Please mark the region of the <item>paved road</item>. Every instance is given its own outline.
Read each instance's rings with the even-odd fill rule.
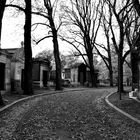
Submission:
[[[9,139],[18,140],[92,140],[103,139],[103,135],[101,135],[101,121],[98,117],[97,109],[95,107],[97,100],[112,91],[112,89],[84,89],[80,91],[71,91],[62,93],[58,93],[54,95],[50,95],[36,98],[22,103],[11,108],[5,112],[0,115],[0,138],[3,140],[11,140]]]

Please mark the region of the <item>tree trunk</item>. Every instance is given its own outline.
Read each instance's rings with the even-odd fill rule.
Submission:
[[[138,75],[139,71],[138,64],[138,51],[131,51],[131,65],[132,79],[132,91],[135,91],[133,90],[138,89],[138,82],[139,76],[138,78],[139,73]]]
[[[5,10],[5,4],[6,4],[6,0],[3,0],[0,2],[0,43],[1,43],[1,32],[2,32],[2,19],[3,19],[4,10]],[[0,45],[2,45],[0,44]],[[1,47],[1,46],[0,47]]]
[[[1,48],[1,40],[2,26],[2,21],[5,8],[6,0],[2,0],[0,3],[0,50]],[[4,103],[1,93],[1,90],[0,93],[0,106],[5,104]]]
[[[25,10],[25,19],[24,34],[24,47],[25,59],[24,74],[24,94],[31,95],[33,94],[32,83],[32,57],[31,42],[31,0],[25,0],[26,7]]]
[[[111,68],[109,71],[110,84],[110,87],[113,87],[113,72]]]
[[[97,87],[97,83],[96,79],[95,72],[94,68],[91,68],[90,66],[90,70],[91,82],[91,86],[93,87]]]
[[[90,52],[88,53],[86,54],[88,54],[88,58],[90,70],[91,81],[92,87],[96,87],[97,85],[96,76],[95,75],[95,71],[93,63],[93,57],[92,50],[90,54]]]
[[[132,0],[134,8],[135,8],[140,18],[140,5],[139,0]]]
[[[53,43],[54,51],[54,55],[56,67],[56,85],[55,89],[58,90],[62,90],[62,84],[61,69],[61,63],[59,51],[58,39],[57,38],[58,34],[57,36],[57,31],[53,20],[52,13],[52,9],[48,9],[49,22],[51,27],[53,38]]]
[[[113,74],[112,61],[111,52],[110,47],[109,36],[108,31],[106,35],[107,40],[107,44],[108,52],[107,51],[108,55],[108,60],[109,68],[108,66],[109,71],[110,85],[112,88],[113,86]]]
[[[120,101],[122,99],[121,94],[122,93],[124,92],[123,85],[123,65],[124,61],[123,60],[123,56],[124,42],[124,35],[125,37],[123,22],[117,17],[116,16],[119,25],[120,31],[120,35],[119,39],[120,39],[118,48],[117,52],[118,58],[118,92],[120,96]]]
[[[54,53],[56,68],[56,88],[55,86],[56,90],[62,90],[62,85],[61,82],[62,84],[61,73],[61,62],[59,54],[58,43],[58,41],[56,37],[57,36],[54,32],[53,42],[54,46]]]
[[[120,54],[118,54],[118,92],[120,97],[120,101],[122,97],[121,98],[121,94],[124,90],[123,89],[123,68],[122,55]]]
[[[113,86],[113,74],[112,61],[110,49],[110,47],[108,47],[108,66],[107,67],[109,71],[110,85],[112,88]]]
[[[85,32],[83,40],[84,40],[85,48],[87,55],[89,65],[91,80],[91,85],[92,87],[96,87],[97,86],[97,82],[96,79],[94,66],[93,59],[93,49],[92,45],[90,41],[90,37],[88,33],[87,35],[87,32]]]

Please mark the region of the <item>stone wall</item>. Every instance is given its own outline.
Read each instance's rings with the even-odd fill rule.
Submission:
[[[22,71],[24,68],[24,63],[19,61],[15,61],[17,62],[12,62],[11,65],[11,77],[12,87],[12,91],[16,91],[19,92],[23,89],[21,89],[22,75]]]
[[[78,78],[78,68],[72,68],[71,71],[71,84],[74,85],[79,85]]]
[[[3,95],[5,92],[10,92],[11,90],[11,61],[9,57],[8,59],[8,55],[4,52],[0,52],[0,63],[1,63],[5,64],[4,75],[4,82],[3,80],[4,84],[4,89],[2,91]]]

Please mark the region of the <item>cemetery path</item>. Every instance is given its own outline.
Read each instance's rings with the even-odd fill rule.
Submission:
[[[32,99],[15,106],[1,114],[0,115],[0,139],[5,140],[11,140],[9,139],[16,140],[85,140],[120,139],[126,139],[139,138],[140,135],[133,126],[129,124],[129,120],[128,120],[120,115],[116,115],[117,113],[111,110],[104,102],[103,98],[114,89],[91,89],[87,89],[76,91],[72,91],[64,92],[52,95],[48,95]],[[136,129],[140,127],[135,124]]]

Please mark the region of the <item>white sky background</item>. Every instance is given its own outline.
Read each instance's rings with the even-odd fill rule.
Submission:
[[[13,12],[14,8],[6,8],[5,12],[4,13],[2,29],[2,34],[1,47],[4,48],[16,48],[21,47],[21,41],[24,41],[24,13],[17,16],[13,16]],[[50,39],[44,39],[46,40],[42,41],[37,45],[36,46],[34,42],[32,45],[33,56],[34,56],[38,53],[44,50],[44,49],[48,49],[53,50],[53,47],[52,38],[48,38]],[[67,54],[73,49],[74,51],[74,48],[67,43],[63,41],[59,40],[59,44],[60,52],[63,54]],[[46,30],[40,26],[39,28],[38,28],[34,31],[33,32],[36,38],[39,39],[42,37],[44,37],[45,34],[47,34],[47,30]],[[99,34],[98,32],[97,42],[105,44],[106,43],[105,38],[103,34],[103,31],[100,30]],[[31,23],[40,22],[44,19],[33,16],[35,18],[31,19],[34,21]]]
[[[13,16],[12,9],[10,11],[8,7],[8,9],[6,9],[4,14],[2,28],[2,35],[1,44],[1,48],[17,48],[21,47],[21,41],[24,41],[24,14],[21,14],[17,16],[19,17]],[[38,53],[44,50],[44,49],[48,49],[53,50],[53,47],[52,38],[49,38],[42,41],[37,45],[33,44],[32,46],[33,56],[34,56]],[[64,42],[60,40],[57,41],[59,41],[59,45],[60,51],[62,54],[68,54],[71,49],[71,46]],[[43,38],[45,33],[46,35],[46,30],[40,26],[41,27],[34,31],[35,33],[36,31],[36,38],[40,39],[42,35]],[[39,18],[34,20],[36,20],[36,22],[41,20],[41,18]]]
[[[21,41],[24,41],[24,14],[20,14],[17,16],[13,16],[13,12],[14,8],[6,8],[5,12],[4,13],[2,29],[2,34],[1,47],[4,48],[16,48],[21,47]],[[38,53],[44,50],[44,49],[48,49],[53,50],[53,47],[52,38],[48,38],[50,39],[46,39],[38,44],[39,45],[32,44],[32,46],[33,56],[34,56]],[[59,40],[59,44],[60,52],[63,54],[69,54],[69,52],[73,49],[74,51],[74,48],[67,43],[63,41]],[[40,28],[42,27],[38,28],[36,29],[38,30],[33,31],[36,38],[39,39],[44,36],[47,32],[48,31],[44,29],[46,28]],[[99,43],[106,44],[105,35],[104,37],[103,32],[101,29],[98,34],[97,41]],[[37,22],[41,22],[42,19],[40,18],[35,18],[37,17],[33,18],[33,22],[31,23]]]
[[[5,11],[2,24],[2,37],[1,44],[2,48],[14,48],[19,47],[21,41],[23,41],[23,32],[24,34],[23,27],[24,23],[21,22],[25,20],[23,20],[24,18],[24,16],[18,16],[18,18],[14,17],[10,17],[11,13],[10,15],[10,11],[6,10]]]

